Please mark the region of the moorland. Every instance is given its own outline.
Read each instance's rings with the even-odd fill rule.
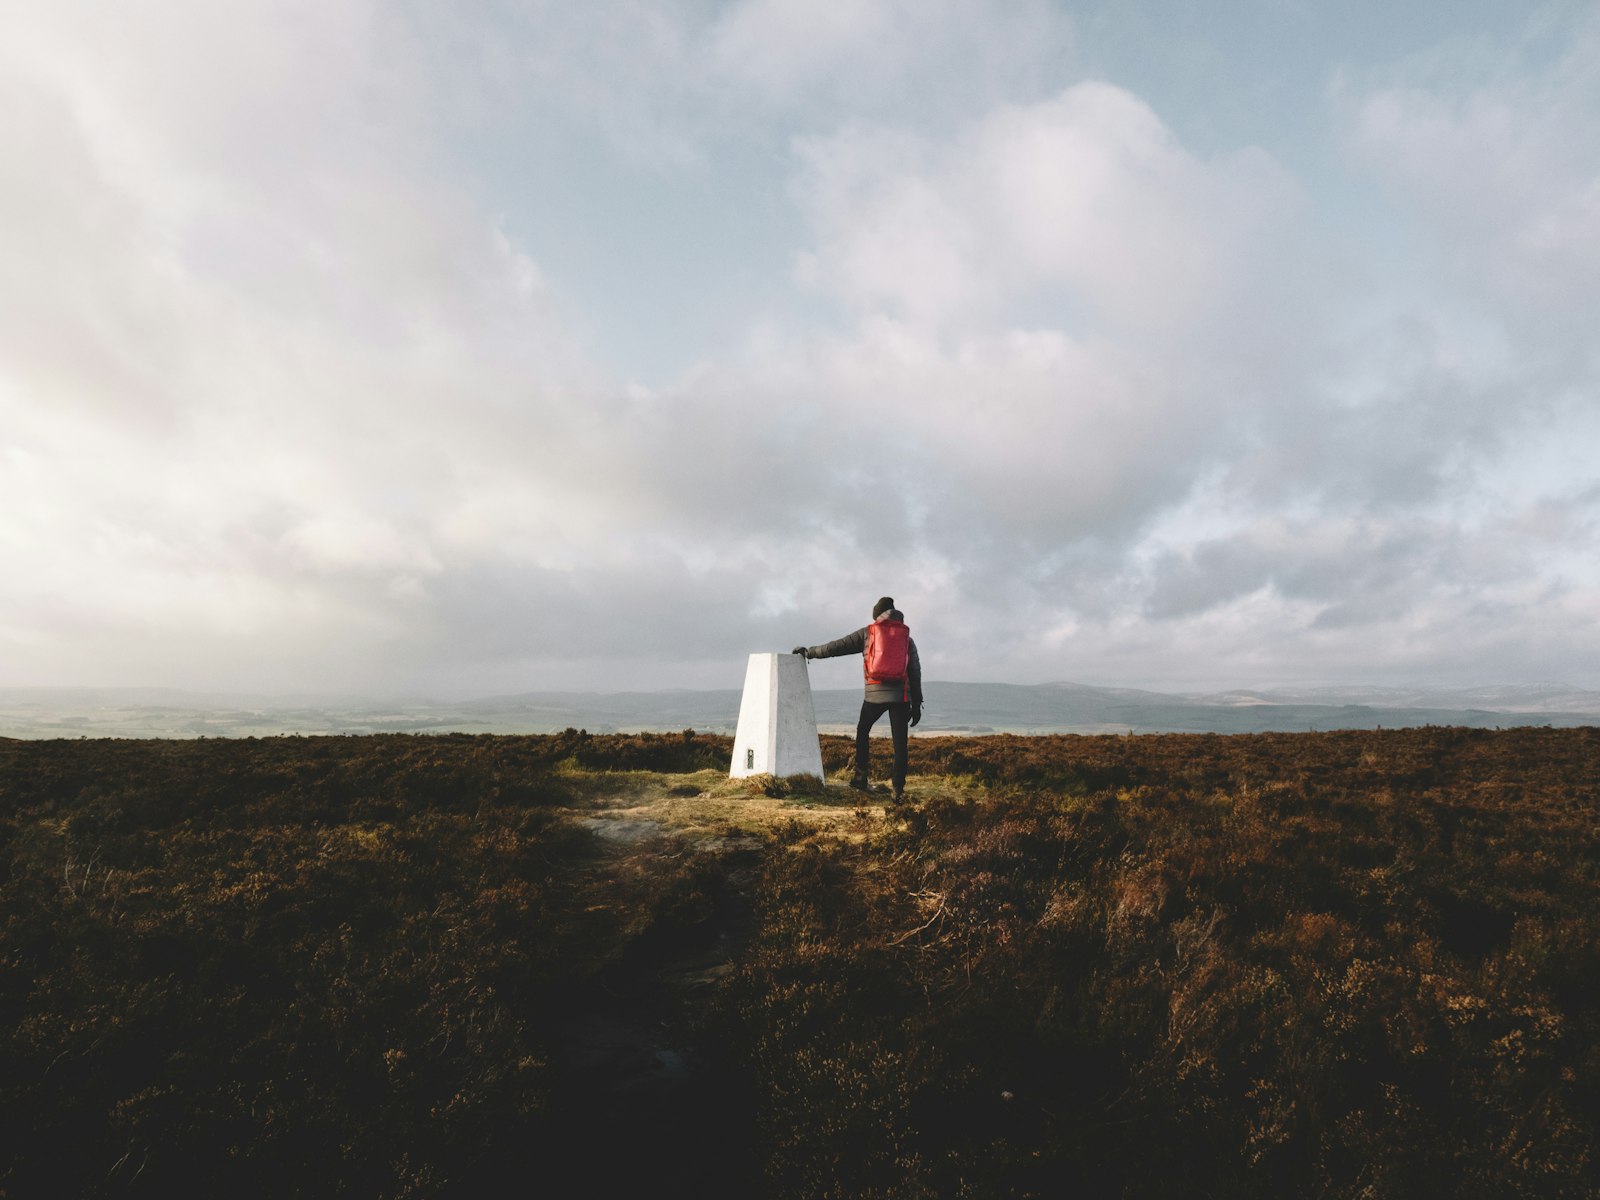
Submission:
[[[909,805],[848,791],[851,744],[824,738],[828,781],[726,778],[730,739],[713,735],[395,735],[256,739],[0,741],[0,1195],[477,1196],[506,1194],[836,1196],[1593,1196],[1600,1130],[1600,730],[1431,728],[1296,734],[930,738],[913,740]]]

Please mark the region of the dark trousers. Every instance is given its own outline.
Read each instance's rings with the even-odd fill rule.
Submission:
[[[892,780],[894,790],[898,793],[904,789],[907,766],[907,743],[911,705],[905,701],[882,703],[863,701],[857,728],[855,776],[863,783],[867,781],[870,758],[869,734],[872,728],[886,711],[889,715],[893,745],[894,762]]]

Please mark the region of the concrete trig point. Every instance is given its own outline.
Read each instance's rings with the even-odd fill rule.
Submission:
[[[730,777],[770,774],[781,776],[808,774],[823,778],[819,741],[805,658],[794,654],[752,653],[749,658],[735,739]]]

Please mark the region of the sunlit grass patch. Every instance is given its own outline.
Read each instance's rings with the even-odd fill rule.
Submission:
[[[585,771],[571,763],[562,765],[563,777],[577,802],[569,811],[575,817],[593,821],[656,822],[663,833],[694,838],[771,837],[776,828],[796,820],[810,829],[858,840],[868,826],[883,826],[902,817],[888,810],[891,798],[886,789],[863,794],[848,787],[848,772],[826,780],[803,774],[780,778],[769,775],[730,778],[725,771],[706,769],[684,773],[609,770]],[[971,794],[969,784],[913,778],[909,783],[914,795]],[[869,816],[865,826],[859,813]]]

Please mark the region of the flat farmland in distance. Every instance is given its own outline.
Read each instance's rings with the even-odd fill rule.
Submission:
[[[401,735],[182,741],[0,741],[0,1195],[462,1196],[504,1194],[834,1196],[1595,1196],[1600,1140],[1600,730],[1431,728],[1333,733],[914,738],[908,805],[846,789],[854,743],[825,736],[826,781],[725,778],[731,739],[707,734]]]

